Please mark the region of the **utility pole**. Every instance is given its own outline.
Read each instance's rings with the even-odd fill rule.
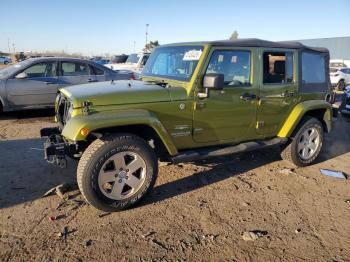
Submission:
[[[149,24],[146,24],[146,46],[148,43],[148,30]]]
[[[11,54],[10,43],[10,39],[8,37],[8,48],[9,54]]]
[[[16,44],[12,43],[13,49],[13,54],[17,53],[16,52],[15,49],[15,45]]]

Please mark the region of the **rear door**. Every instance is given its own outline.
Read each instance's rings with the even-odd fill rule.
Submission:
[[[260,98],[257,113],[257,123],[256,125],[258,134],[266,136],[275,136],[282,122],[296,103],[298,94],[296,75],[297,53],[295,50],[273,49],[262,49],[260,51],[260,75],[262,76],[260,82]]]
[[[84,84],[94,82],[96,81],[96,77],[91,70],[88,64],[83,62],[71,61],[64,61],[64,60],[60,62],[60,69],[59,82],[60,88],[63,87],[71,85]]]
[[[40,106],[53,105],[58,89],[57,65],[57,61],[49,61],[47,62],[40,62],[30,66],[24,70],[19,73],[23,72],[27,74],[27,78],[23,79],[18,79],[14,77],[7,80],[6,85],[7,94],[8,100],[12,106],[31,106],[36,107]]]

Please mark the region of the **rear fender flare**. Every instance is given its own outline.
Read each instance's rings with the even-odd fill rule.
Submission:
[[[333,116],[331,104],[326,101],[322,100],[311,100],[305,101],[300,103],[295,106],[283,124],[278,133],[277,137],[290,137],[294,131],[297,126],[305,115],[309,113],[312,117],[313,112],[320,110],[324,111],[323,115],[321,116],[324,124],[325,124],[325,128],[327,132],[330,132],[332,128],[332,116]]]

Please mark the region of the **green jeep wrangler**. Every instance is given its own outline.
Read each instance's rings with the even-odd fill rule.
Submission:
[[[66,165],[66,156],[78,159],[77,180],[81,193],[89,203],[100,210],[115,211],[130,207],[138,202],[154,185],[158,171],[158,160],[175,163],[192,161],[280,145],[282,158],[288,160],[297,166],[306,166],[316,159],[322,147],[324,132],[330,132],[332,127],[332,108],[330,103],[329,54],[327,49],[308,47],[296,42],[273,42],[256,39],[241,39],[233,41],[221,41],[171,44],[158,47],[152,52],[139,81],[115,81],[73,86],[60,90],[55,104],[58,127],[41,129],[41,136],[48,137],[45,143],[45,158],[63,167]]]

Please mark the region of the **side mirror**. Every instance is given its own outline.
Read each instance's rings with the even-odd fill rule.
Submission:
[[[223,89],[224,83],[224,75],[222,74],[214,74],[210,73],[205,75],[203,81],[203,87],[209,89],[214,89],[219,90]]]
[[[27,73],[23,72],[21,73],[20,73],[14,77],[17,79],[26,79],[28,77]]]

